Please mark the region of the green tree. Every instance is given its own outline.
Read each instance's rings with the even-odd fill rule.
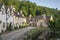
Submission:
[[[8,6],[14,5],[13,6],[17,9],[15,10],[19,10],[19,2],[21,1],[17,0],[0,0],[0,3],[2,3]]]

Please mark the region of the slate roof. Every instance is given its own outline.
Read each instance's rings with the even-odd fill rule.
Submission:
[[[7,13],[8,6],[4,5],[6,12]],[[0,11],[1,9],[3,4],[1,2],[0,5]]]
[[[33,16],[35,17],[31,17],[31,19],[35,19],[38,20],[43,19],[43,16]],[[47,21],[51,20],[50,19],[50,16],[46,16]]]
[[[44,18],[42,17],[44,16],[36,16],[29,18],[28,16],[27,19],[27,23],[29,23],[31,21],[37,21]],[[46,16],[46,18],[47,20],[45,21],[49,21],[50,20],[50,16]]]
[[[23,17],[21,13],[18,14],[18,12],[14,11],[14,15],[17,17]]]

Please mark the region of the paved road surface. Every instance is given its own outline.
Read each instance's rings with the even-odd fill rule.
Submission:
[[[3,39],[0,39],[1,40],[23,40],[23,39],[27,32],[36,27],[26,27],[28,28],[24,28],[19,30],[12,31],[12,32],[1,35],[1,38]]]

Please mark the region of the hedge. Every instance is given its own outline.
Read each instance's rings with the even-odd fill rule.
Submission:
[[[25,39],[23,40],[31,40],[37,36],[41,31],[40,28],[35,28],[31,30],[30,30],[25,37]]]

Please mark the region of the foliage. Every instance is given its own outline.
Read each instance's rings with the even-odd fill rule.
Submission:
[[[57,26],[55,28],[59,30],[60,30],[60,19],[57,19],[55,22],[57,23],[55,25]]]
[[[55,22],[53,21],[49,21],[50,25],[50,28],[53,29],[55,28]]]
[[[24,13],[25,16],[29,16],[30,14],[34,16],[35,16],[36,8],[36,4],[29,1],[20,1],[20,9],[22,9]]]
[[[11,31],[12,29],[12,27],[11,22],[9,26],[7,26],[7,31]]]
[[[26,25],[22,25],[24,26],[19,26],[19,28],[26,28],[28,26]]]
[[[40,28],[35,28],[31,30],[30,30],[27,35],[26,34],[25,40],[31,40],[37,36],[37,34],[41,33],[40,32]]]
[[[52,15],[56,18],[59,18],[60,16],[59,17],[60,11],[59,10],[52,8],[45,7],[41,6],[37,6],[36,3],[33,3],[29,1],[20,1],[20,8],[19,6],[20,10],[22,9],[23,10],[23,14],[26,16],[30,16],[28,15],[32,14],[30,15],[35,16],[39,15],[44,14],[44,13],[48,15]],[[57,13],[58,13],[58,14],[57,15]]]
[[[16,29],[14,30],[18,29],[17,25],[14,29]]]
[[[0,3],[4,4],[8,6],[14,5],[13,6],[17,9],[15,10],[19,10],[19,0],[0,0]]]
[[[0,3],[2,3],[8,6],[9,6],[13,5],[16,9],[17,10],[22,10],[24,15],[26,16],[30,16],[28,15],[32,14],[30,15],[35,16],[40,15],[46,13],[44,14],[50,15],[54,15],[55,18],[59,18],[60,16],[60,10],[57,10],[57,7],[56,9],[52,8],[45,7],[41,6],[37,6],[36,3],[33,3],[27,0],[21,0],[23,1],[17,0],[0,0]]]

